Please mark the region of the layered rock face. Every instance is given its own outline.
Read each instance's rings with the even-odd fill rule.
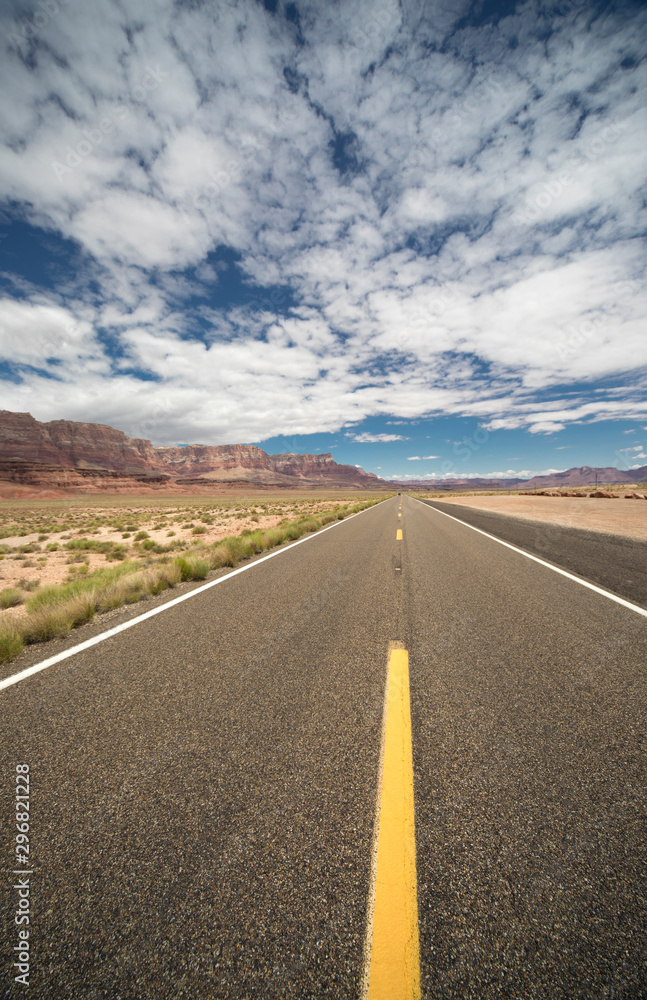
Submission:
[[[60,420],[41,423],[28,414],[0,410],[0,443],[1,477],[16,482],[34,482],[40,470],[47,480],[79,486],[79,476],[56,476],[54,469],[104,472],[109,480],[112,472],[154,485],[165,482],[238,482],[271,486],[309,485],[314,484],[357,487],[387,486],[375,476],[353,466],[337,465],[331,454],[315,455],[269,455],[259,447],[250,445],[188,445],[184,447],[154,447],[149,440],[131,438],[122,432],[106,425]],[[82,481],[88,483],[88,475]]]
[[[121,432],[105,425],[59,420],[43,423],[36,420],[28,413],[15,413],[8,411],[0,411],[0,455],[5,459],[20,459],[30,462],[48,463],[66,468],[99,468],[131,472],[156,471],[155,450],[150,442],[143,439],[132,439]]]

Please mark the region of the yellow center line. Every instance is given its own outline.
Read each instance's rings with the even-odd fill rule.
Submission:
[[[398,517],[401,517],[402,516],[400,512],[398,513]]]
[[[376,821],[377,845],[369,905],[363,996],[364,1000],[419,1000],[421,995],[420,978],[416,870],[415,830],[408,655],[406,650],[395,648],[390,653],[386,692],[381,787],[378,793],[379,809]]]
[[[403,536],[402,531],[402,529],[398,529],[397,531],[396,540],[402,540]]]

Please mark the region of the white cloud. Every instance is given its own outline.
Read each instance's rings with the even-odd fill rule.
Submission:
[[[401,435],[393,434],[374,434],[367,432],[363,432],[359,434],[346,433],[345,436],[358,443],[386,443],[396,441],[408,440],[408,438]]]
[[[429,455],[427,456],[411,456],[407,457],[407,460],[412,461],[420,461],[437,459],[441,456],[433,455]]]
[[[549,475],[565,471],[561,469],[550,469],[540,471],[524,470],[511,470],[460,474],[456,472],[440,473],[429,473],[422,475],[411,474],[386,476],[384,478],[391,480],[430,482],[438,481],[439,482],[451,480],[464,481],[479,479],[528,479],[538,476]]]
[[[0,15],[3,37],[0,176],[8,197],[28,221],[77,242],[87,262],[65,287],[33,289],[2,306],[3,356],[19,367],[23,381],[6,384],[3,404],[48,419],[65,415],[113,422],[133,434],[146,424],[159,443],[202,438],[216,442],[325,431],[389,414],[394,425],[437,414],[474,417],[488,429],[523,429],[534,435],[557,433],[572,423],[645,418],[644,389],[630,374],[647,366],[643,178],[647,162],[645,90],[647,64],[640,59],[646,11],[594,18],[576,5],[565,18],[530,0],[494,25],[469,26],[468,3],[400,10],[359,2],[343,9],[300,3],[302,42],[287,19],[251,2],[209,6],[135,2],[128,10],[91,0],[48,19],[33,42],[11,39],[21,28],[11,4]],[[271,302],[220,306],[208,296],[212,281],[225,293],[232,283],[206,257],[223,246],[235,253],[241,275],[259,285],[288,287],[295,306],[286,313]],[[343,174],[333,160],[334,141],[348,135],[349,169]],[[43,354],[45,340],[63,336],[57,364]],[[350,435],[358,443],[409,440],[402,435]],[[578,398],[562,399],[564,388],[575,384]],[[52,163],[74,164],[60,177]]]

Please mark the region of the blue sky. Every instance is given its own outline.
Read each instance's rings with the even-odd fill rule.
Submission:
[[[256,443],[270,451],[323,451],[385,477],[438,478],[462,475],[527,475],[579,465],[637,467],[647,463],[647,258],[644,183],[647,160],[647,10],[640,3],[536,2],[334,2],[118,0],[8,0],[0,14],[1,42],[0,369],[3,407],[47,420],[62,418],[105,423],[156,443]]]

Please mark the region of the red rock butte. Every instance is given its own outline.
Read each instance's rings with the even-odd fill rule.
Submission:
[[[287,454],[270,455],[255,445],[192,445],[156,448],[149,440],[131,437],[107,425],[63,420],[40,422],[28,413],[18,413],[0,410],[0,494],[16,496],[16,486],[33,490],[93,492],[97,490],[120,492],[140,492],[147,489],[194,492],[201,487],[210,491],[219,486],[246,486],[252,488],[323,488],[381,489],[390,488],[391,484],[358,467],[337,464],[331,454]]]

